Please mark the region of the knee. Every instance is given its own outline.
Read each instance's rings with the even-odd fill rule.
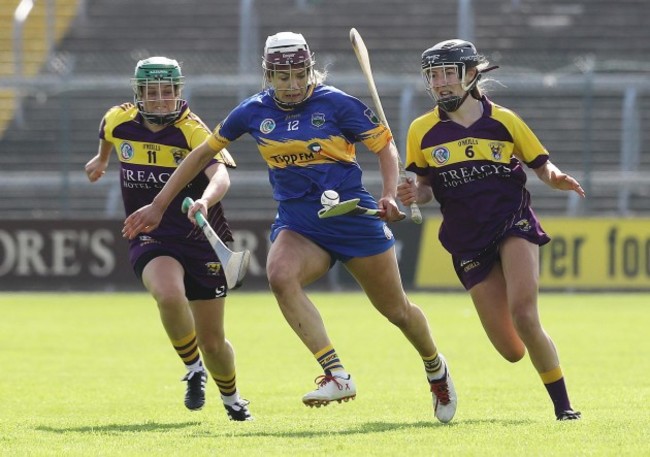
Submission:
[[[222,335],[214,334],[207,337],[197,335],[197,343],[201,352],[204,356],[213,357],[218,356],[229,344],[227,340]]]
[[[267,277],[270,289],[276,297],[280,297],[287,293],[288,289],[291,287],[292,281],[296,281],[293,275],[288,274],[286,269],[271,268],[267,272]]]
[[[513,325],[520,336],[525,336],[534,332],[539,326],[539,322],[536,310],[534,306],[529,306],[525,305],[523,306],[517,306],[513,307],[512,314]]]
[[[274,268],[268,265],[267,270],[267,277],[270,289],[274,292],[277,290],[281,289],[286,282],[287,278],[285,273],[284,275],[282,269]]]
[[[382,313],[387,320],[399,328],[405,328],[408,324],[409,319],[409,315],[410,303],[405,302],[395,306],[382,308]]]
[[[166,311],[173,310],[178,308],[179,304],[185,304],[187,300],[183,292],[174,290],[159,290],[152,293],[155,300],[160,311]]]

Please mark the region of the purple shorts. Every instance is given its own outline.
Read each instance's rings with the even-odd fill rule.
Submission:
[[[176,238],[172,239],[155,238],[142,234],[129,242],[129,260],[137,276],[141,280],[143,271],[147,263],[156,257],[165,256],[173,257],[183,266],[185,273],[184,277],[185,293],[188,300],[207,300],[227,296],[227,286],[221,263],[208,242],[204,240],[180,239]]]
[[[469,290],[477,284],[484,280],[490,272],[494,266],[500,259],[499,248],[503,240],[512,236],[523,238],[534,244],[541,246],[549,242],[550,238],[543,230],[536,217],[532,211],[528,213],[529,219],[524,218],[511,226],[489,244],[487,248],[475,255],[466,256],[452,255],[452,262],[457,275],[465,289]]]

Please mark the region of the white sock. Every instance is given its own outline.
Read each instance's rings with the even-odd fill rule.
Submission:
[[[187,370],[188,372],[192,372],[203,371],[203,365],[200,359],[198,361],[190,365],[186,365]]]
[[[237,403],[240,399],[240,398],[239,394],[237,389],[232,395],[228,395],[228,396],[221,395],[222,400],[224,404],[228,405],[232,405]]]
[[[332,376],[334,376],[345,380],[349,379],[349,374],[344,370],[337,370],[331,372]]]
[[[442,379],[444,376],[446,372],[446,366],[444,362],[443,362],[438,370],[434,372],[427,372],[427,377],[430,382],[431,382]]]

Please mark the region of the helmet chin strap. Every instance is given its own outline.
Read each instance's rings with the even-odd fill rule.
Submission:
[[[169,113],[161,114],[156,113],[146,112],[144,108],[144,104],[136,97],[134,101],[137,108],[140,114],[145,120],[151,124],[161,126],[165,126],[173,124],[181,115],[183,105],[182,102],[177,103],[178,109],[174,111]]]
[[[179,113],[173,114],[159,115],[145,114],[143,113],[142,115],[149,123],[160,126],[166,126],[172,124],[178,117]]]
[[[437,100],[437,104],[443,111],[448,112],[453,112],[459,109],[462,104],[467,98],[469,94],[469,91],[466,91],[462,97],[457,95],[447,97]]]

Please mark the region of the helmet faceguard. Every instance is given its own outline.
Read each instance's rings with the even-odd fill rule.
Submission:
[[[184,80],[180,66],[176,60],[163,57],[152,57],[139,61],[136,66],[134,76],[131,80],[134,96],[134,102],[142,116],[149,122],[156,125],[165,126],[174,122],[180,114],[184,100],[180,99]],[[173,107],[170,106],[173,101]]]
[[[293,108],[304,102],[309,96],[316,82],[313,56],[303,35],[291,32],[280,32],[267,38],[264,50],[262,65],[264,72],[264,87],[270,86],[273,90],[273,98],[278,105],[283,108]],[[299,100],[293,101],[282,100],[277,96],[281,92],[294,92],[299,91],[305,95]],[[291,87],[279,88],[274,82],[276,75],[281,72],[286,74]],[[292,84],[294,80],[305,80],[304,85],[296,87]]]
[[[469,83],[465,81],[468,69],[475,68],[485,61],[483,57],[478,54],[474,45],[468,41],[455,39],[441,42],[423,52],[421,64],[425,87],[428,93],[441,109],[447,112],[452,112],[457,110],[477,85],[481,77],[481,72],[477,71],[473,79]],[[453,68],[456,72],[457,82],[466,93],[462,96],[455,95],[438,98],[433,88],[432,73],[433,69],[441,69],[445,79],[442,84],[446,85],[446,76],[449,68]],[[436,86],[441,85],[435,82]]]

